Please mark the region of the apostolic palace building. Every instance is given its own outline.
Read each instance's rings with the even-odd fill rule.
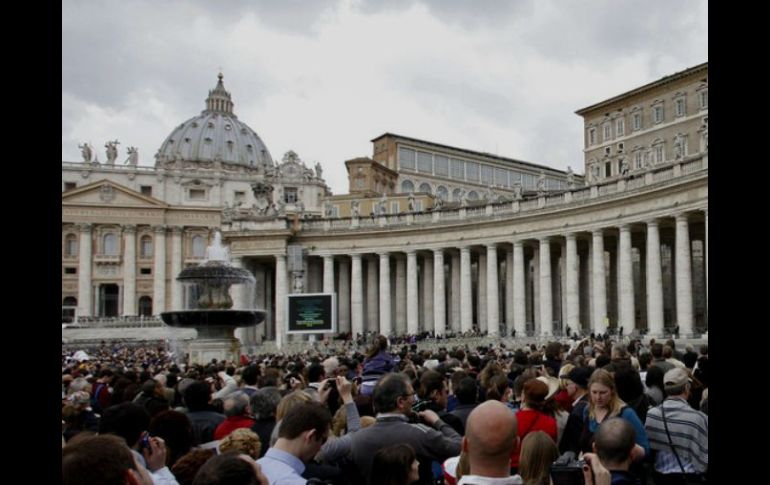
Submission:
[[[83,143],[81,162],[62,161],[62,315],[85,322],[107,319],[151,318],[164,311],[181,309],[185,289],[175,278],[184,267],[201,263],[215,231],[220,230],[235,265],[248,269],[258,280],[251,294],[232,295],[235,301],[267,310],[266,322],[239,334],[248,342],[298,340],[285,334],[286,294],[332,292],[337,294],[338,332],[396,334],[485,332],[489,335],[543,336],[612,331],[660,336],[677,329],[682,337],[707,332],[708,198],[708,63],[700,64],[576,111],[584,122],[584,176],[538,164],[385,132],[372,140],[372,156],[344,161],[350,178],[348,194],[333,195],[324,180],[321,164],[309,168],[292,150],[276,159],[255,131],[238,118],[221,74],[201,113],[175,126],[157,151],[154,166],[139,166],[137,149],[129,146],[128,160],[117,160],[117,140],[105,143],[106,152]]]

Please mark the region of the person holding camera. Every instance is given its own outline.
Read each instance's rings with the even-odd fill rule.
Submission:
[[[431,484],[433,476],[431,466],[432,460],[442,462],[448,458],[460,454],[462,437],[433,411],[427,410],[417,413],[425,425],[409,423],[409,418],[412,414],[415,393],[410,380],[403,374],[388,374],[381,378],[374,390],[373,403],[378,414],[376,423],[353,434],[351,438],[351,457],[361,475],[357,483],[361,483],[371,474],[373,457],[378,450],[396,444],[404,443],[413,446],[420,463],[419,469],[420,483]]]

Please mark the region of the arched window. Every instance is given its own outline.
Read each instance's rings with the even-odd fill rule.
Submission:
[[[203,236],[197,235],[192,237],[192,256],[198,258],[203,258],[205,255],[205,242]]]
[[[432,194],[432,190],[430,184],[426,183],[422,183],[419,187],[419,192],[430,194]]]
[[[479,196],[477,192],[475,191],[471,191],[467,194],[467,198],[470,200],[474,200],[474,201],[479,199]]]
[[[153,256],[153,245],[151,236],[147,235],[141,237],[140,244],[140,254],[142,258],[149,258]]]
[[[452,200],[455,201],[459,201],[462,193],[462,190],[459,188],[457,188],[452,191]]]
[[[118,255],[118,245],[117,236],[113,233],[106,233],[103,238],[103,253],[106,255]]]
[[[438,186],[436,190],[436,195],[440,197],[443,200],[448,200],[448,191],[446,187],[442,186]]]
[[[69,296],[70,297],[65,297],[62,302],[62,306],[72,307],[76,307],[77,305],[77,300],[75,297]]]
[[[77,236],[73,234],[68,234],[65,238],[65,256],[76,256],[78,251],[78,243]]]
[[[141,296],[138,301],[138,312],[140,316],[152,316],[152,298],[148,296]]]
[[[401,191],[405,193],[409,193],[414,192],[414,184],[409,180],[404,180],[401,185]]]

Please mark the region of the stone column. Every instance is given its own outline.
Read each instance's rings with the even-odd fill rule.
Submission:
[[[352,336],[354,340],[359,334],[363,334],[363,283],[362,279],[361,254],[354,254],[350,256],[352,261],[351,268],[351,318]]]
[[[153,314],[158,315],[162,312],[166,311],[166,240],[165,236],[166,228],[164,225],[158,225],[153,227],[155,236],[154,239],[154,286],[153,309]]]
[[[691,258],[688,214],[680,214],[676,216],[676,258],[675,262],[676,278],[676,305],[677,323],[681,337],[688,338],[693,335],[693,307],[692,284]]]
[[[380,289],[379,300],[379,320],[380,324],[379,333],[385,336],[390,336],[393,331],[393,326],[391,314],[391,288],[390,253],[384,252],[379,254],[379,285]]]
[[[339,332],[349,332],[351,329],[351,319],[350,321],[351,311],[350,270],[350,265],[346,257],[342,257],[339,262],[339,288],[338,311]]]
[[[505,305],[506,337],[510,335],[511,330],[514,328],[513,305],[513,251],[511,250],[506,252],[505,273],[505,281],[504,285],[505,289]]]
[[[548,237],[539,238],[539,262],[540,270],[539,287],[541,324],[540,331],[540,336],[551,336],[553,333],[553,316],[551,266],[550,241]]]
[[[444,257],[442,248],[434,250],[434,293],[433,297],[434,301],[434,335],[444,335],[446,327],[446,313],[445,290]]]
[[[495,337],[499,336],[499,324],[500,320],[499,313],[498,269],[497,254],[497,248],[496,244],[489,244],[487,247],[487,326],[488,336]]]
[[[465,246],[460,248],[460,294],[461,332],[467,332],[472,330],[473,317],[472,310],[471,263],[470,246]]]
[[[267,302],[271,301],[268,297],[269,290],[268,289],[269,285],[266,281],[266,274],[264,266],[258,263],[254,269],[255,283],[253,304],[255,308],[264,310],[268,308]],[[268,315],[262,323],[257,325],[255,332],[257,343],[258,344],[267,338],[267,328],[269,324]]]
[[[632,256],[632,247],[630,227],[628,224],[622,224],[620,228],[619,251],[619,261],[618,284],[620,296],[619,321],[619,326],[622,326],[627,336],[635,327],[635,308],[633,279]]]
[[[592,248],[592,267],[594,320],[593,325],[593,332],[604,334],[607,328],[606,322],[607,314],[605,265],[603,235],[603,231],[600,229],[592,231],[592,237],[593,241]]]
[[[450,323],[452,332],[456,333],[461,331],[461,300],[462,296],[461,287],[461,265],[459,252],[455,252],[453,251],[451,255],[451,264],[450,268],[451,274],[451,299],[450,303],[451,307]]]
[[[171,282],[171,310],[175,311],[183,309],[183,284],[176,279],[183,269],[183,244],[182,240],[183,228],[175,225],[172,229]]]
[[[532,270],[531,276],[532,300],[534,331],[535,336],[539,335],[542,327],[540,308],[540,262],[540,247],[538,246],[533,247],[533,256],[530,262]]]
[[[518,240],[513,242],[513,306],[514,328],[518,337],[522,337],[526,336],[526,310],[525,287],[525,270],[523,246],[523,242]]]
[[[406,319],[406,260],[400,254],[396,256],[396,279],[395,283],[396,287],[396,309],[395,313],[396,317],[396,321],[395,326],[397,335],[401,335],[405,334],[407,330]]]
[[[417,259],[415,250],[407,251],[406,284],[406,293],[407,333],[415,336],[418,332],[418,304]]]
[[[288,286],[287,285],[287,275],[286,254],[280,254],[275,256],[276,260],[275,289],[275,331],[276,347],[281,348],[287,337],[286,319]]]
[[[234,285],[230,287],[230,295],[233,303],[232,308],[235,309],[239,309],[244,308],[246,298],[244,293],[246,285],[241,284],[239,285]],[[232,256],[230,259],[230,263],[233,267],[240,268],[244,268],[243,259],[241,256]]]
[[[123,273],[123,316],[130,316],[138,314],[136,302],[136,225],[126,225],[122,227],[124,238],[124,250]]]
[[[334,270],[334,255],[323,255],[323,293],[334,293],[335,289],[334,284],[335,279]]]
[[[378,264],[376,259],[371,257],[367,259],[367,276],[366,301],[367,307],[365,329],[366,331],[377,332],[382,325],[378,325],[379,316],[378,303],[381,293],[378,287],[378,275],[377,268]]]
[[[705,237],[704,241],[705,251],[705,266],[706,288],[706,315],[708,316],[708,249],[709,245],[708,240],[708,211],[707,207],[704,211],[705,221]],[[706,320],[708,323],[708,318]]]
[[[647,321],[648,331],[648,337],[662,337],[664,328],[663,293],[660,242],[658,223],[655,219],[647,223],[646,256]]]
[[[79,246],[78,288],[78,316],[92,316],[93,301],[92,282],[92,224],[80,224],[78,227],[80,233]]]
[[[434,320],[434,268],[433,259],[427,255],[423,255],[423,289],[422,293],[423,307],[423,323],[421,329],[423,331],[429,331],[432,329]]]
[[[478,253],[477,272],[477,299],[476,303],[477,309],[477,324],[480,331],[485,333],[488,329],[488,321],[487,278],[487,255],[485,251]]]
[[[576,236],[573,232],[566,235],[566,289],[567,325],[571,328],[573,332],[578,332],[581,330],[580,325],[580,315],[578,278],[578,257]]]

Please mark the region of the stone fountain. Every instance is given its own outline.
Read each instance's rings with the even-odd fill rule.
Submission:
[[[183,310],[160,313],[162,320],[169,326],[181,328],[193,328],[197,330],[197,338],[190,343],[188,349],[191,363],[209,363],[212,359],[237,361],[240,353],[240,342],[234,335],[235,328],[253,326],[263,322],[266,314],[264,310],[252,309],[249,301],[240,302],[244,308],[233,309],[234,304],[231,291],[253,294],[255,278],[249,271],[232,266],[229,261],[229,252],[221,243],[221,234],[216,231],[213,243],[206,250],[206,258],[201,265],[184,268],[176,278],[184,285],[186,298]],[[252,291],[243,291],[243,286]]]

